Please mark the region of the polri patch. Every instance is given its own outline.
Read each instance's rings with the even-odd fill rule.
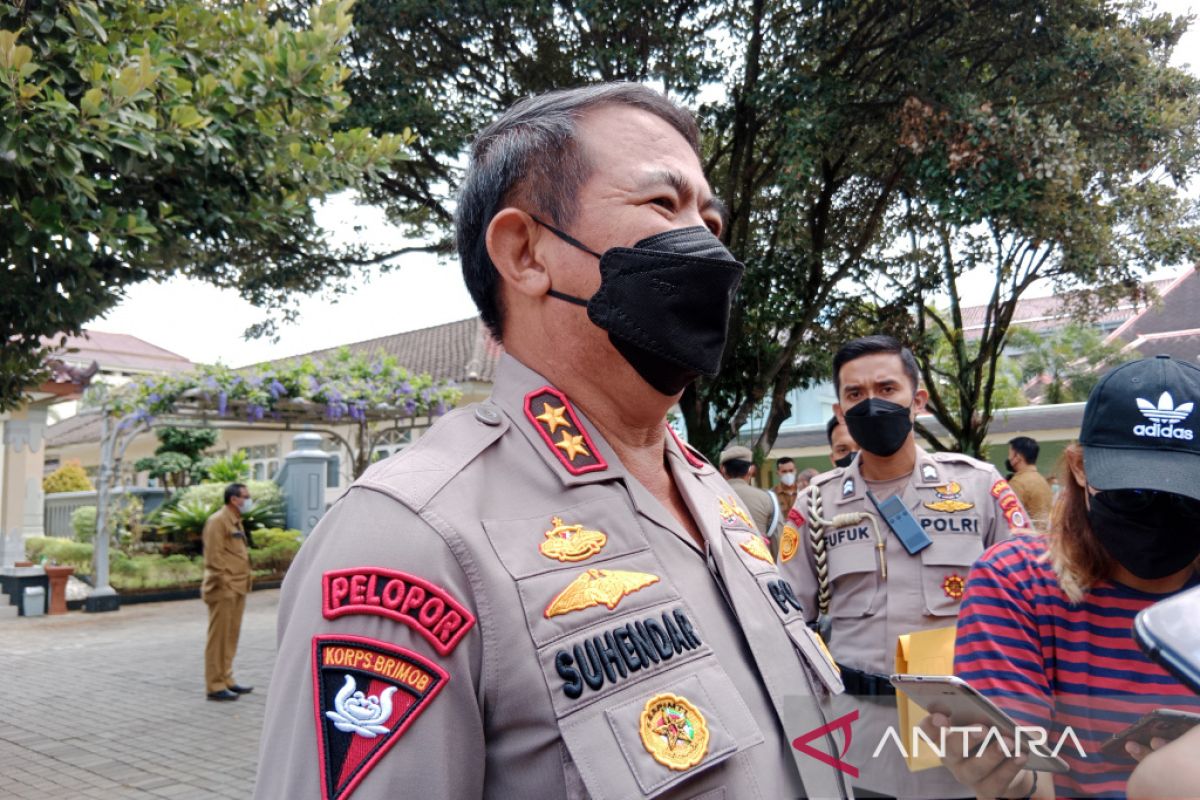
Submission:
[[[407,573],[375,567],[361,567],[327,572],[323,575],[323,617],[333,619],[346,615],[363,614],[383,616],[411,627],[425,638],[441,656],[448,656],[475,623],[474,615],[446,590],[424,579]]]
[[[449,675],[439,667],[415,653],[384,642],[362,637],[338,635],[318,635],[313,638],[313,682],[322,795],[323,800],[345,800],[432,701],[449,680]]]

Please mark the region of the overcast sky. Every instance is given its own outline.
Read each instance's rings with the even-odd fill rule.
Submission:
[[[90,329],[131,334],[197,362],[217,362],[238,366],[445,323],[475,315],[475,308],[462,282],[457,263],[420,254],[403,258],[403,265],[386,274],[376,273],[333,302],[329,297],[296,296],[291,301],[300,314],[296,324],[281,326],[279,341],[242,339],[243,329],[265,316],[233,291],[221,290],[195,280],[176,279],[162,284],[144,283],[131,288],[124,302],[101,319],[88,323]],[[377,209],[356,205],[348,195],[332,198],[320,212],[320,222],[337,235],[351,235],[351,221],[366,226],[374,242],[402,246],[402,239]],[[1195,21],[1176,51],[1174,61],[1195,71],[1200,61],[1200,23]],[[1160,0],[1156,6],[1173,14],[1185,14],[1200,6],[1200,0]],[[984,283],[973,296],[969,289],[964,298],[969,304],[986,301]]]

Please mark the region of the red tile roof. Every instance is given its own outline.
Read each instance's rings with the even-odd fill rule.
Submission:
[[[1064,297],[1059,294],[1054,296],[1025,298],[1018,301],[1011,324],[1037,331],[1051,330],[1061,327],[1070,316],[1065,306]],[[1128,301],[1124,301],[1115,308],[1105,311],[1096,320],[1097,325],[1108,326],[1125,322],[1145,308]],[[962,309],[964,331],[969,338],[978,336],[984,324],[988,305],[967,306]],[[1152,289],[1160,296],[1176,282],[1177,277],[1147,282],[1143,288]]]
[[[102,371],[169,372],[189,371],[194,365],[184,357],[131,335],[85,330],[82,336],[67,336],[66,349],[55,354],[58,358],[69,364],[86,366],[93,361],[98,362]],[[45,344],[56,345],[58,339],[44,339]]]
[[[316,351],[283,359],[276,359],[266,363],[281,363],[304,357],[318,358],[332,354],[345,347],[353,352],[372,353],[382,352],[395,357],[399,364],[412,372],[429,374],[435,379],[462,382],[471,381],[492,382],[497,361],[504,349],[488,333],[478,316],[467,319]]]

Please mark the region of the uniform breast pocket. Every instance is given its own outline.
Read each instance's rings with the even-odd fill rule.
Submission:
[[[832,596],[830,606],[830,615],[835,618],[860,617],[872,615],[879,609],[880,582],[875,545],[868,543],[855,543],[826,548]]]
[[[714,659],[705,659],[689,669],[677,669],[613,696],[608,702],[592,704],[560,720],[561,733],[571,761],[565,767],[579,780],[568,780],[568,786],[582,782],[587,797],[597,800],[622,800],[709,797],[706,793],[738,782],[725,772],[738,762],[730,759],[739,751],[763,743],[763,735],[726,674]]]
[[[922,566],[922,580],[926,614],[933,616],[953,616],[957,614],[965,589],[967,576],[972,565],[982,552],[982,546],[978,537],[957,535],[934,535],[932,539],[932,544],[921,552]]]

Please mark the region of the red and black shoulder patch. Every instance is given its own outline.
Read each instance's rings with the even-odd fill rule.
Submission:
[[[524,407],[526,417],[537,429],[542,438],[566,470],[574,476],[607,469],[607,463],[599,454],[588,432],[581,426],[577,415],[564,394],[549,386],[545,386],[526,395]]]
[[[318,635],[313,638],[313,679],[322,794],[323,800],[345,800],[432,701],[449,680],[448,674],[441,668],[413,652],[373,639],[340,635]]]
[[[707,466],[709,466],[709,462],[694,448],[682,440],[672,426],[668,423],[666,427],[668,431],[674,440],[687,461],[695,469],[702,469]]]
[[[375,567],[361,567],[324,572],[322,583],[322,609],[324,618],[331,619],[346,615],[365,614],[384,616],[411,627],[426,639],[441,656],[449,655],[475,623],[474,615],[445,589],[422,578],[407,573]]]
[[[992,486],[990,492],[995,499],[1010,528],[1025,530],[1031,529],[1031,524],[1016,494],[1007,481],[999,478]]]

